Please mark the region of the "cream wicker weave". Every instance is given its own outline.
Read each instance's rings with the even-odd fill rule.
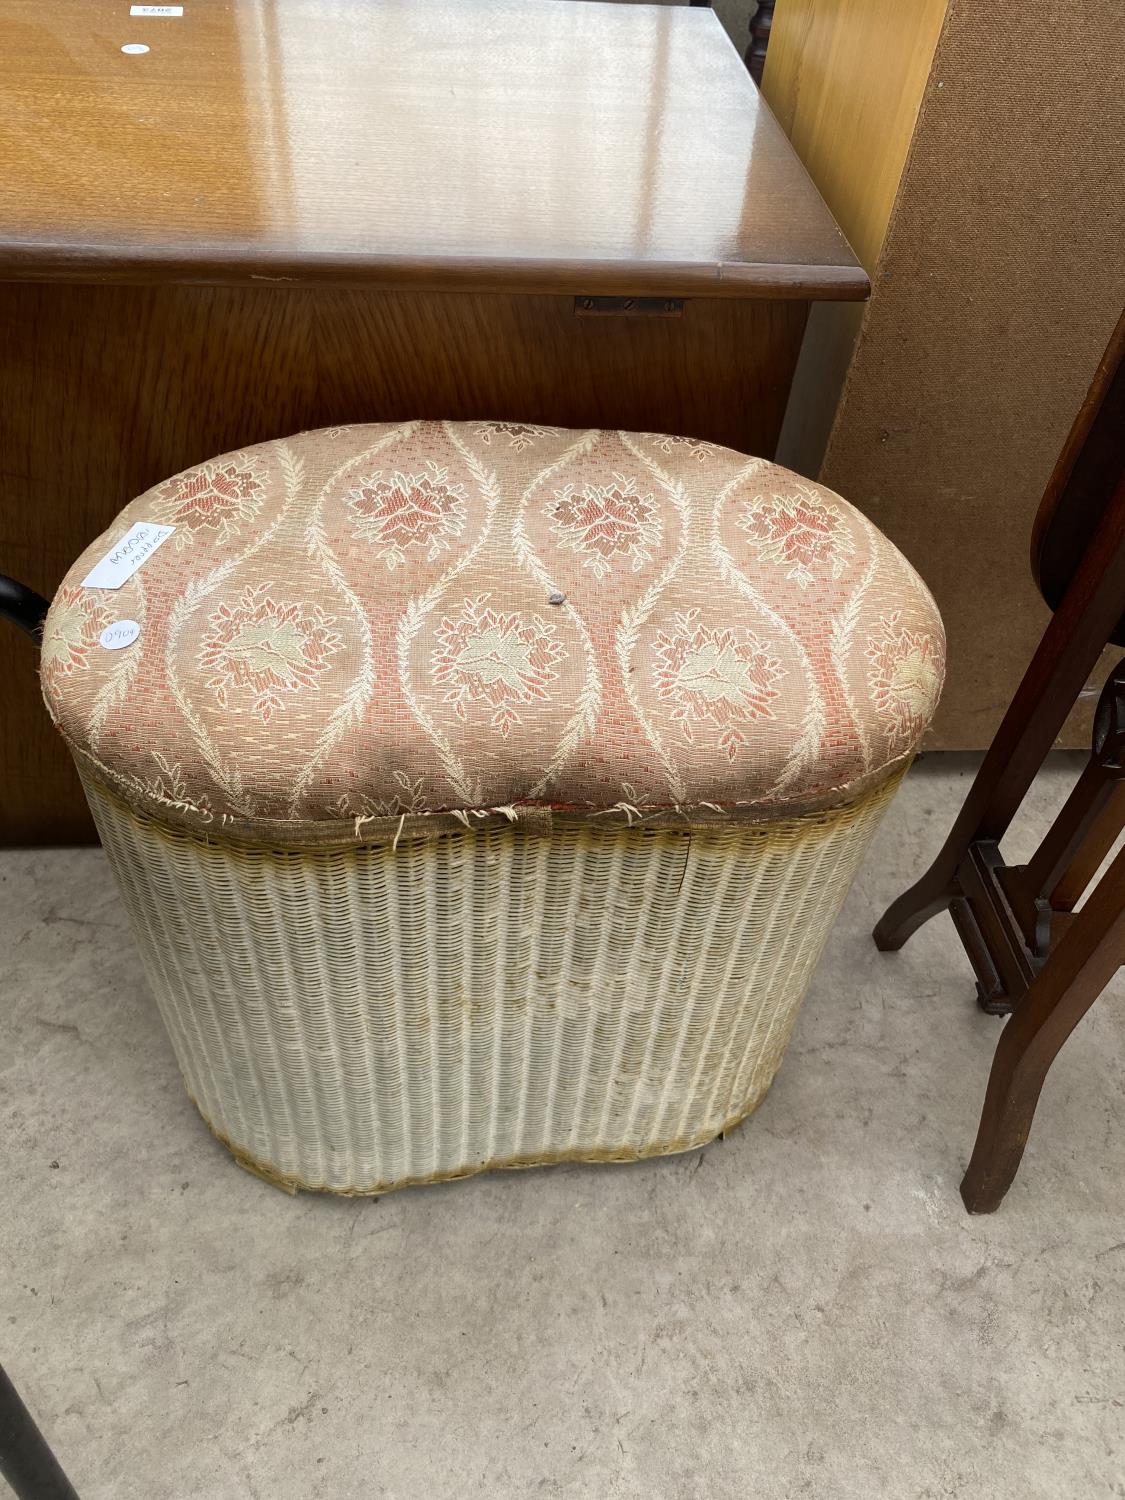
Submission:
[[[207,1123],[244,1165],[282,1186],[363,1194],[500,1167],[568,1160],[622,1160],[698,1147],[754,1110],[776,1073],[806,987],[861,856],[930,716],[939,689],[944,639],[931,598],[899,553],[843,500],[771,465],[694,441],[641,434],[581,433],[500,423],[411,424],[311,433],[212,461],[141,496],[78,560],[57,594],[44,635],[43,678],[46,699],[74,754],[187,1086]],[[130,542],[146,559],[129,573]]]

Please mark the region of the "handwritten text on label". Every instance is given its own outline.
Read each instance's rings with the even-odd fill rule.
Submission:
[[[116,622],[104,628],[99,637],[100,644],[105,648],[111,650],[121,649],[135,643],[140,633],[140,624],[134,620],[125,619]]]
[[[148,522],[137,522],[94,567],[81,582],[84,588],[119,589],[174,531],[176,527]]]

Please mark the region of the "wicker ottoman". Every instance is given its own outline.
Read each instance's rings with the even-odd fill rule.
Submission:
[[[221,457],[163,483],[129,505],[68,573],[48,614],[41,669],[46,701],[74,756],[192,1099],[240,1163],[282,1186],[367,1194],[507,1165],[634,1158],[698,1147],[751,1112],[769,1089],[813,968],[865,847],[930,718],[941,684],[944,641],[933,599],[895,548],[844,500],[778,467],[692,439],[506,424],[411,423],[315,431]]]

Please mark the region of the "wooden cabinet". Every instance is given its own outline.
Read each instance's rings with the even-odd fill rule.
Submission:
[[[685,433],[772,455],[810,300],[863,298],[868,279],[710,10],[531,0],[191,0],[180,17],[138,18],[107,0],[8,0],[0,52],[0,442],[3,464],[0,567],[49,595],[76,553],[139,491],[211,454],[311,426],[421,416],[614,426]],[[91,831],[69,765],[39,703],[30,654],[6,631],[0,830],[8,841],[71,840]]]

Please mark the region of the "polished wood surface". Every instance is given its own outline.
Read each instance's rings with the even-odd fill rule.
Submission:
[[[231,448],[310,427],[414,417],[491,418],[573,426],[600,425],[685,433],[765,455],[774,449],[807,311],[803,302],[688,300],[679,316],[583,316],[570,297],[355,291],[325,288],[21,285],[0,285],[0,445],[4,468],[0,514],[0,567],[50,597],[77,552],[105,528],[126,501],[175,471]],[[93,830],[66,752],[47,720],[38,693],[33,652],[13,628],[1,631],[0,843],[89,841]]]
[[[334,283],[378,287],[761,297],[862,298],[868,280],[711,11],[705,9],[528,0],[191,0],[180,18],[132,18],[119,0],[4,0],[0,53],[0,279]],[[149,47],[141,56],[121,52],[126,43]]]

